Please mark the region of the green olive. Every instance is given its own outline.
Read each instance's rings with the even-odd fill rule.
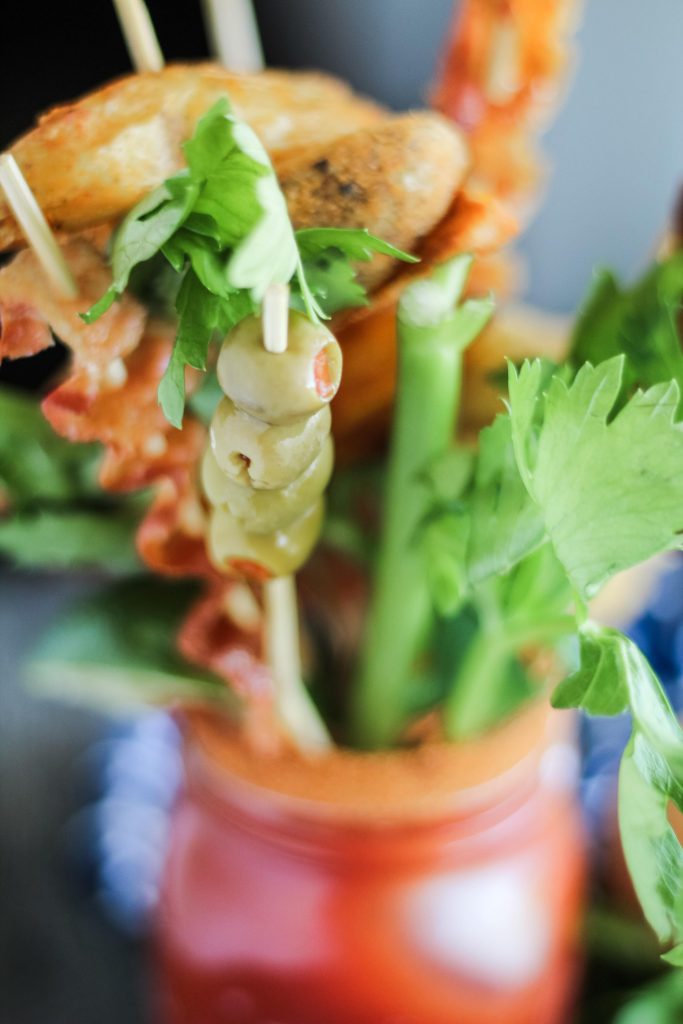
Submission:
[[[253,533],[264,533],[285,527],[304,512],[326,488],[333,468],[333,441],[328,435],[319,454],[302,474],[286,488],[275,490],[256,490],[230,479],[221,470],[210,447],[206,451],[202,465],[202,482],[205,493],[212,505],[222,507],[243,523],[244,527]]]
[[[216,461],[221,470],[233,480],[245,486],[268,490],[285,488],[294,482],[320,453],[324,441],[330,432],[331,418],[329,407],[325,406],[313,415],[288,424],[272,426],[237,409],[229,398],[224,398],[219,404],[211,424],[211,444]]]
[[[321,496],[297,519],[286,528],[265,534],[248,532],[240,521],[223,508],[216,508],[211,512],[209,535],[209,552],[212,563],[220,571],[235,570],[250,574],[265,570],[269,575],[278,576],[294,574],[307,559],[318,538],[322,523],[324,507],[324,500]]]
[[[289,318],[288,343],[284,353],[271,353],[264,348],[261,317],[247,317],[231,330],[224,341],[217,364],[217,374],[221,388],[239,409],[270,424],[289,423],[314,413],[329,403],[337,392],[341,378],[342,356],[339,344],[326,327],[314,324],[301,313],[291,312]]]

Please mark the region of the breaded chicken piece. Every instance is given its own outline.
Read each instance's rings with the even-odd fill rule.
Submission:
[[[418,244],[445,216],[468,170],[468,152],[462,136],[444,117],[424,111],[386,119],[380,123],[333,140],[324,146],[312,146],[275,159],[275,165],[295,228],[324,227],[364,228],[404,250],[414,252]],[[395,262],[387,257],[375,257],[370,263],[359,268],[359,280],[372,291],[390,275]]]
[[[385,115],[379,106],[355,95],[345,83],[318,73],[267,71],[251,75],[237,75],[211,64],[169,66],[160,72],[131,75],[107,85],[76,102],[53,109],[41,118],[36,128],[18,140],[11,149],[51,226],[57,230],[74,231],[120,218],[145,195],[184,165],[181,144],[191,136],[198,120],[220,97],[228,96],[238,117],[250,123],[272,156],[296,147],[320,143],[378,122]],[[0,198],[0,251],[26,244],[4,201]]]

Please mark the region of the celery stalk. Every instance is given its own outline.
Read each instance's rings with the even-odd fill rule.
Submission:
[[[405,721],[405,689],[416,657],[433,619],[423,559],[417,543],[418,528],[426,512],[427,492],[420,482],[420,474],[448,447],[453,435],[460,388],[462,353],[492,315],[491,300],[471,300],[458,304],[473,258],[465,253],[442,265],[431,277],[417,282],[405,290],[398,309],[399,375],[378,564],[358,678],[353,693],[352,726],[354,740],[366,748],[387,745],[396,739]]]

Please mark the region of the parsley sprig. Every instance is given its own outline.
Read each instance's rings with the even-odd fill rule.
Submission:
[[[129,285],[134,270],[161,254],[182,280],[174,301],[179,327],[172,356],[159,388],[159,401],[170,423],[181,428],[185,404],[185,367],[206,371],[210,343],[215,336],[226,334],[238,321],[257,311],[269,284],[292,282],[292,306],[304,310],[313,321],[328,317],[342,308],[366,304],[367,297],[351,262],[369,260],[376,252],[413,263],[416,259],[363,230],[323,228],[294,232],[278,182],[266,152],[255,133],[232,115],[227,99],[219,100],[199,121],[194,136],[183,146],[187,167],[168,180],[131,210],[114,235],[111,259],[113,280],[110,289],[83,317],[89,323],[101,316]]]

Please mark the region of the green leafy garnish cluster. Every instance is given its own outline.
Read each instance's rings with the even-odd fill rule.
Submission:
[[[660,263],[632,288],[624,289],[608,274],[600,275],[577,322],[569,356],[562,367],[537,359],[509,369],[507,410],[481,433],[477,450],[450,445],[456,421],[463,351],[489,320],[491,301],[461,299],[472,258],[462,255],[404,291],[398,314],[400,378],[385,513],[366,639],[354,696],[353,737],[360,746],[384,746],[399,739],[411,715],[440,702],[445,730],[452,739],[480,733],[539,688],[528,661],[540,647],[573,652],[575,667],[553,693],[554,706],[580,708],[594,715],[632,714],[632,735],[621,764],[619,816],[626,857],[643,910],[675,965],[683,965],[683,851],[669,820],[671,804],[683,811],[683,732],[650,665],[628,636],[590,621],[588,604],[615,575],[651,557],[683,546],[683,424],[680,420],[683,357],[677,324],[683,295],[683,255]],[[368,300],[352,265],[377,253],[412,259],[366,232],[322,228],[294,232],[269,159],[253,132],[233,117],[225,100],[206,113],[184,150],[188,166],[140,203],[121,224],[112,243],[112,288],[84,317],[94,321],[135,279],[158,296],[172,291],[179,328],[170,363],[159,388],[159,400],[170,422],[181,427],[185,403],[185,367],[206,370],[212,340],[258,309],[270,284],[290,283],[291,304],[315,320]],[[71,678],[80,685],[104,652],[110,680],[138,677],[144,691],[168,699],[188,686],[188,669],[119,616],[118,607],[134,608],[135,595],[118,592],[77,619],[75,630],[64,634],[65,650],[50,649],[42,664],[75,665]],[[3,473],[0,449],[0,477],[18,515],[3,525],[15,530],[9,542],[20,550],[25,481],[12,458]],[[173,630],[176,619],[157,619],[168,602],[143,590],[138,619],[159,639]],[[80,494],[82,467],[70,466],[65,477],[46,474],[40,497],[53,501],[69,481]],[[196,410],[204,416],[214,401],[210,386],[195,397]],[[42,439],[29,458],[39,460]],[[39,551],[35,528],[29,542]]]
[[[629,288],[622,288],[609,270],[604,270],[597,274],[593,286],[577,320],[574,330],[570,361],[577,369],[585,362],[599,363],[612,356],[623,354],[626,359],[624,385],[627,390],[637,386],[645,388],[661,382],[675,380],[683,393],[683,354],[677,322],[683,300],[683,253],[678,252],[667,259],[653,265],[637,283]]]
[[[54,433],[43,417],[37,401],[5,387],[0,392],[0,420],[3,425],[0,437],[0,552],[20,566],[56,569],[75,567],[96,567],[119,573],[133,571],[141,567],[134,546],[134,535],[149,499],[147,494],[113,497],[103,493],[97,482],[97,474],[102,454],[100,445],[74,445]]]
[[[177,289],[166,279],[163,287],[173,292],[179,328],[170,362],[159,387],[159,401],[170,423],[181,428],[185,404],[185,366],[206,371],[210,344],[214,336],[223,336],[243,318],[257,311],[270,284],[292,282],[292,304],[314,320],[329,316],[345,307],[362,305],[368,300],[351,261],[367,261],[375,252],[411,262],[415,259],[363,230],[323,228],[293,231],[282,192],[267,154],[254,132],[231,114],[227,99],[220,100],[200,119],[193,137],[183,146],[187,167],[168,180],[131,210],[114,235],[111,258],[113,280],[110,289],[83,317],[89,323],[101,316],[132,282],[130,277],[141,266],[162,256],[181,279]],[[146,291],[153,286],[145,280]]]
[[[412,660],[394,673],[425,677],[424,657],[431,659],[426,675],[441,705],[445,730],[454,738],[478,733],[499,719],[514,687],[520,701],[535,687],[524,665],[533,651],[578,640],[578,668],[557,689],[552,700],[557,707],[578,707],[596,715],[632,714],[632,736],[621,765],[619,814],[626,858],[646,916],[662,942],[674,946],[667,958],[683,965],[683,851],[668,818],[671,803],[683,811],[683,732],[651,667],[630,638],[589,621],[588,603],[615,575],[658,554],[683,547],[683,425],[680,421],[680,340],[675,325],[683,289],[683,260],[673,257],[629,291],[600,285],[578,322],[569,360],[559,367],[537,359],[509,369],[507,410],[480,434],[477,452],[461,447],[446,450],[412,477],[411,491],[424,494],[423,516],[417,537],[432,601],[433,623],[422,623],[423,644],[409,652]],[[385,743],[387,716],[379,705],[373,733]],[[399,551],[389,575],[396,581],[404,554]],[[394,737],[405,720],[400,718],[392,711]],[[398,689],[394,701],[407,700]]]
[[[55,622],[34,648],[28,668],[28,681],[43,693],[91,704],[110,712],[129,713],[148,705],[167,705],[186,701],[211,703],[234,709],[234,700],[223,682],[187,663],[178,653],[175,646],[177,632],[201,589],[196,582],[170,580],[143,575],[136,575],[105,586],[97,593],[74,603]]]

